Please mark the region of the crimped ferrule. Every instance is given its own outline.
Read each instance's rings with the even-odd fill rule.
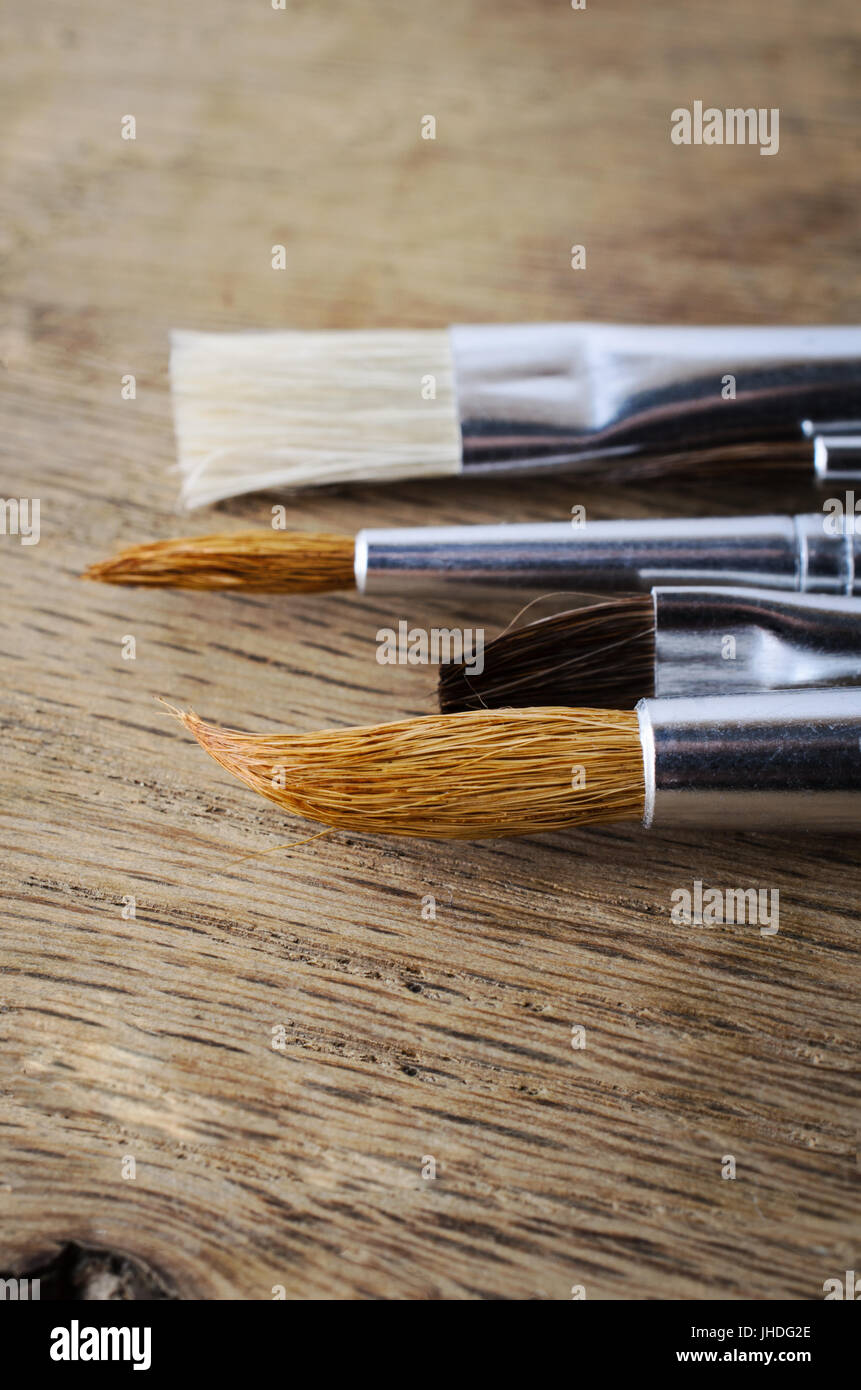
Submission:
[[[722,453],[802,452],[823,481],[838,468],[841,479],[861,478],[859,443],[861,412],[861,327],[677,326],[581,323],[465,325],[450,329],[464,472],[584,470],[600,460]],[[841,438],[827,442],[839,422]]]
[[[661,698],[720,693],[729,694],[796,688],[861,687],[861,598],[840,595],[787,593],[766,588],[669,586],[653,588],[654,618],[654,696]]]

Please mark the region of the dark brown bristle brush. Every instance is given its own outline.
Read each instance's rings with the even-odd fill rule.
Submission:
[[[651,595],[634,594],[566,611],[506,632],[483,646],[483,670],[476,675],[474,663],[457,662],[440,665],[438,684],[438,701],[441,712],[540,704],[631,709],[641,697],[652,693],[654,654],[654,615]]]
[[[776,590],[738,587],[660,586],[645,595],[635,594],[563,612],[506,632],[483,647],[483,668],[477,674],[474,661],[441,665],[438,683],[439,708],[445,712],[547,703],[598,708],[633,708],[641,698],[861,685],[861,599],[842,595],[784,593]]]

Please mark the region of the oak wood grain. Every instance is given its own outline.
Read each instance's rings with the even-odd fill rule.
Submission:
[[[646,321],[859,322],[859,18],[850,2],[704,5],[463,0],[435,5],[287,2],[120,5],[83,0],[71,10],[7,6],[0,106],[4,194],[0,397],[2,495],[41,498],[40,544],[2,536],[2,953],[0,972],[0,1268],[23,1270],[68,1242],[130,1255],[185,1297],[232,1298],[422,1298],[591,1298],[821,1298],[823,1280],[861,1266],[857,1225],[859,852],[851,839],[724,834],[665,837],[614,827],[520,842],[432,845],[337,833],[279,849],[308,835],[210,763],[154,701],[157,694],[239,727],[304,730],[433,709],[433,671],[377,665],[375,631],[396,621],[505,625],[517,603],[392,606],[347,595],[297,599],[115,590],[79,582],[84,564],[134,540],[267,521],[276,497],[252,497],[180,518],[165,368],[169,328],[391,326],[567,317]],[[819,506],[807,484],[761,486],[744,478],[635,485],[444,482],[299,494],[289,505],[307,528],[558,517],[579,501],[596,517]],[[670,923],[670,893],[696,879],[717,887],[758,885],[780,890],[780,931],[682,929]],[[719,106],[780,107],[780,152],[672,146],[669,112],[698,98]],[[570,270],[571,244],[587,246],[587,270]],[[287,270],[270,269],[272,244],[287,246]],[[419,138],[423,115],[436,116],[437,140]],[[136,400],[120,398],[125,373],[137,376]],[[120,139],[124,115],[136,116],[136,140]],[[736,1156],[736,1180],[720,1177],[725,1154]]]

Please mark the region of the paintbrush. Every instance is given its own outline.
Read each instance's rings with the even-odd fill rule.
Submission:
[[[656,584],[740,584],[812,592],[861,593],[861,528],[856,532],[854,516],[813,514],[795,516],[588,521],[578,526],[563,522],[361,530],[355,537],[269,530],[167,540],[132,546],[114,557],[90,566],[84,577],[104,582],[209,589],[242,589],[277,592],[322,592],[355,588],[364,593],[399,596],[408,591],[463,590],[464,585],[606,593],[650,590]]]
[[[355,537],[267,530],[167,540],[132,546],[113,558],[91,565],[83,577],[110,583],[299,593],[357,589],[362,593],[394,595],[449,587],[461,592],[464,585],[588,592],[644,591],[659,583],[765,585],[793,591],[861,593],[861,527],[856,538],[854,516],[812,514],[799,516],[590,521],[578,526],[563,522],[361,530]]]
[[[861,692],[828,690],[640,701],[635,712],[548,707],[433,715],[363,728],[338,729],[299,735],[255,735],[209,725],[192,713],[174,712],[207,752],[240,780],[290,813],[350,831],[448,839],[473,839],[532,834],[587,823],[632,819],[657,828],[698,827],[726,830],[858,830],[861,825]]]
[[[552,323],[453,327],[449,329],[247,333],[173,332],[170,371],[183,502],[192,507],[257,489],[491,473],[590,472],[635,478],[655,467],[678,466],[698,471],[710,461],[722,469],[759,460],[782,468],[793,462],[825,479],[861,479],[861,429],[854,422],[861,420],[861,327],[693,327]]]
[[[655,586],[649,594],[633,594],[570,610],[507,631],[483,647],[483,669],[477,673],[474,662],[450,662],[439,667],[438,706],[444,712],[497,707],[548,704],[600,708],[633,708],[641,698],[724,694],[798,688],[861,686],[861,599],[839,595],[783,593],[769,588]]]

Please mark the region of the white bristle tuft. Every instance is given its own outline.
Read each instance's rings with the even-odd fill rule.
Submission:
[[[450,339],[446,330],[343,331],[218,333],[178,331],[171,334],[170,370],[183,503],[191,508],[259,489],[296,488],[359,481],[385,481],[457,474],[462,465]]]

